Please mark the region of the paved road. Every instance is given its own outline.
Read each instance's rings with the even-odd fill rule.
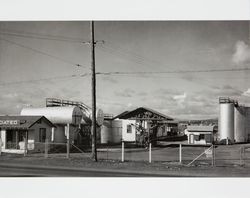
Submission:
[[[30,168],[18,167],[14,167],[0,166],[0,177],[160,177],[162,176],[158,174],[142,173],[134,173],[124,172],[105,171],[91,170],[76,170],[72,169],[72,170],[68,169],[42,168],[36,168],[34,167]],[[163,176],[166,177],[166,175]]]

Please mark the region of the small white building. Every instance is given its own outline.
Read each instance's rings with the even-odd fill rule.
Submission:
[[[0,116],[0,134],[1,142],[0,140],[1,148],[1,152],[12,153],[17,153],[21,154],[25,152],[25,143],[27,146],[27,150],[31,151],[40,151],[44,150],[44,146],[39,143],[44,143],[46,139],[50,142],[52,142],[54,137],[53,136],[53,132],[56,126],[49,121],[48,119],[43,116]]]
[[[105,120],[102,126],[101,127],[101,144],[110,144],[108,143],[114,144],[121,143],[122,139],[124,141],[131,142],[135,141],[136,135],[135,125],[135,121],[127,120],[121,120],[118,119],[114,120]]]
[[[145,143],[148,139],[153,140],[158,139],[177,134],[178,128],[178,122],[174,121],[174,119],[149,108],[141,107],[131,111],[126,111],[122,113],[111,119],[105,119],[104,123],[101,129],[101,143],[105,144],[108,143],[119,143],[122,141],[126,142]]]
[[[187,135],[188,139],[188,143],[191,144],[212,144],[212,143],[214,140],[214,136],[217,131],[217,126],[212,125],[214,126],[195,125],[190,125],[186,127],[188,128],[186,129],[185,130],[185,135]]]

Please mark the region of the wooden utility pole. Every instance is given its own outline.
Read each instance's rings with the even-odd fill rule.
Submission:
[[[95,46],[94,29],[94,23],[92,20],[90,23],[90,31],[91,39],[90,43],[91,47],[91,62],[92,80],[92,124],[91,128],[92,142],[92,159],[95,161],[97,161],[97,157],[96,140],[96,86],[95,61]]]

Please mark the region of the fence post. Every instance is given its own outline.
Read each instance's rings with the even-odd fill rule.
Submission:
[[[215,157],[214,159],[215,155],[215,149],[213,144],[212,147],[212,166],[214,166],[215,162]]]
[[[68,138],[67,141],[67,153],[66,157],[69,158],[70,156],[70,142]]]
[[[28,155],[27,154],[27,137],[24,137],[24,156]]]
[[[242,156],[242,160],[244,166],[245,163],[245,147],[243,145]]]
[[[68,123],[66,127],[65,125],[66,129],[66,133],[67,145],[66,143],[67,151],[66,158],[69,158],[70,156],[70,140],[69,129],[70,125]]]
[[[179,163],[182,164],[182,144],[180,144],[179,147]]]
[[[151,151],[151,145],[153,144],[149,143],[149,162],[150,164],[152,160],[150,159],[152,159],[151,156],[152,152]]]
[[[106,150],[107,154],[107,161],[108,159],[108,145],[107,148],[107,152]]]
[[[242,150],[243,152],[243,147],[240,147],[240,166],[242,166],[243,165],[242,160],[242,152],[243,154]]]
[[[2,153],[2,139],[0,137],[0,157]]]
[[[122,140],[122,162],[124,162],[124,142]]]
[[[48,158],[48,139],[46,137],[45,144],[45,158]]]

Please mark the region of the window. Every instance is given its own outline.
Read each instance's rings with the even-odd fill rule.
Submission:
[[[45,142],[46,138],[46,128],[40,128],[39,131],[39,142]]]
[[[132,126],[131,125],[127,125],[127,133],[132,133]]]
[[[194,135],[194,139],[195,141],[199,141],[200,140],[200,136],[198,135]]]
[[[200,134],[200,140],[204,140],[205,139],[205,135],[204,134]]]

